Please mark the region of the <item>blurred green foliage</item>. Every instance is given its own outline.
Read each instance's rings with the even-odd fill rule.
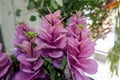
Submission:
[[[18,9],[16,11],[16,16],[19,17],[20,17],[21,13],[21,11],[22,10]]]
[[[33,15],[30,17],[30,21],[36,21],[36,16]]]
[[[27,8],[28,10],[32,10],[35,9],[36,11],[37,12],[38,12],[40,17],[41,17],[49,13],[48,8],[52,11],[50,12],[54,12],[59,9],[59,11],[60,9],[62,13],[62,17],[65,17],[65,20],[63,21],[67,22],[70,16],[74,13],[76,13],[76,11],[81,11],[81,15],[83,15],[87,17],[87,20],[91,20],[92,22],[92,24],[88,24],[90,27],[91,32],[92,30],[92,36],[91,34],[92,40],[93,38],[95,42],[96,40],[97,39],[102,37],[107,33],[105,33],[107,29],[103,28],[103,26],[102,26],[104,19],[105,21],[108,16],[108,13],[110,12],[106,11],[106,7],[108,3],[106,0],[29,0],[29,2]]]
[[[116,9],[115,7],[115,13],[117,13],[116,17],[116,21],[115,34],[115,40],[113,48],[109,51],[108,58],[108,59],[110,63],[110,69],[112,73],[112,77],[114,74],[119,76],[119,65],[120,61],[119,63],[120,59],[120,10],[118,6]]]
[[[107,18],[106,5],[105,0],[29,0],[28,7],[27,6],[28,10],[36,9],[39,14],[40,17],[45,15],[49,13],[48,11],[48,7],[52,12],[54,12],[59,9],[61,10],[63,18],[64,17],[66,17],[66,20],[70,15],[72,13],[74,13],[79,10],[81,11],[83,15],[90,17],[93,21],[93,24],[97,24],[99,25],[101,24],[99,20],[101,19],[101,20],[105,18],[106,16]],[[85,14],[85,11],[90,12],[87,14]]]

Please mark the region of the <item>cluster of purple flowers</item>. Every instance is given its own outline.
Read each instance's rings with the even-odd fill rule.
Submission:
[[[51,58],[53,59],[53,63],[55,67],[59,68],[61,60],[63,59],[64,55],[64,51],[66,46],[66,42],[67,40],[66,35],[67,31],[61,23],[62,21],[63,20],[59,18],[61,17],[60,15],[60,11],[56,11],[56,12],[52,14],[51,12],[50,14],[45,16],[41,22],[42,30],[39,31],[39,38],[42,44],[45,45],[42,49],[42,55],[45,55],[43,56]]]
[[[68,32],[67,50],[67,57],[69,68],[70,68],[73,79],[74,80],[89,80],[88,77],[85,76],[84,73],[85,72],[89,74],[93,74],[97,72],[97,65],[95,61],[90,59],[87,59],[94,53],[94,49],[95,43],[91,42],[88,36],[88,29],[86,27],[86,21],[84,17],[81,17],[80,12],[78,12],[77,15],[73,15],[70,19],[70,22],[67,28]]]
[[[42,68],[43,62],[43,61],[40,57],[41,54],[40,51],[42,47],[41,48],[40,44],[37,43],[37,32],[36,34],[35,29],[31,28],[30,28],[24,23],[21,24],[16,27],[16,34],[15,32],[16,37],[14,43],[16,44],[14,44],[16,48],[16,51],[15,49],[14,54],[19,62],[20,62],[20,69],[14,77],[13,80],[33,80],[38,78],[42,80],[44,78],[45,74]]]
[[[70,75],[73,80],[89,80],[89,78],[85,76],[85,73],[92,74],[96,73],[97,71],[97,63],[93,60],[88,58],[94,53],[94,49],[95,43],[91,42],[91,41],[88,36],[89,31],[88,30],[86,27],[86,21],[85,17],[82,17],[79,12],[77,14],[70,17],[69,25],[68,26],[64,26],[62,22],[63,22],[64,18],[61,17],[60,12],[61,14],[60,10],[59,10],[54,13],[51,13],[43,17],[42,16],[41,25],[42,29],[40,29],[30,28],[25,22],[21,24],[17,25],[15,34],[14,45],[15,49],[13,53],[14,57],[15,56],[19,63],[19,70],[16,71],[13,75],[12,79],[15,80],[50,80],[50,76],[47,73],[44,67],[45,65],[44,59],[50,59],[51,63],[55,69],[59,69],[61,65],[64,58],[67,60],[67,64],[71,75]],[[12,66],[12,60],[9,59],[7,55],[8,54],[2,54],[1,51],[1,44],[0,47],[0,79],[6,79],[6,75],[7,76],[11,73],[9,72]]]

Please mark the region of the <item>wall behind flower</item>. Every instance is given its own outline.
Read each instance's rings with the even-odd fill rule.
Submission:
[[[38,16],[38,13],[33,10],[29,11],[28,11],[26,7],[27,7],[28,3],[28,0],[20,0],[18,3],[18,0],[13,0],[13,4],[15,16],[16,22],[15,21],[16,24],[22,22],[22,21],[26,21],[32,28],[32,26],[36,27],[40,27],[39,23],[40,19]],[[34,21],[30,21],[30,17],[31,15],[34,16],[36,16],[36,20]]]
[[[12,4],[11,0],[0,0],[0,23],[1,29],[3,36],[4,43],[7,51],[11,49],[12,49],[12,46],[13,48],[11,41],[12,43],[13,35],[13,31],[15,27],[15,25],[14,27],[15,21],[13,13]],[[1,35],[0,37],[1,39]]]
[[[14,36],[15,24],[19,23],[25,20],[31,27],[40,27],[39,23],[40,19],[39,17],[36,17],[36,21],[30,21],[29,18],[30,20],[30,15],[38,16],[38,14],[34,11],[28,11],[26,8],[28,2],[27,1],[29,0],[19,0],[19,3],[18,0],[0,0],[0,24],[2,31],[3,38],[1,35],[0,38],[2,38],[4,42],[4,46],[7,52],[11,52],[13,49],[13,44],[12,46]],[[19,9],[24,10],[21,12],[20,13],[21,16],[16,16],[16,10]]]

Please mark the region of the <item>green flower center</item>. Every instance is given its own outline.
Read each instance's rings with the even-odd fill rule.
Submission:
[[[83,28],[84,26],[85,25],[79,24],[79,28]]]
[[[35,33],[31,31],[30,32],[29,30],[28,35],[30,38],[34,38],[35,37]]]

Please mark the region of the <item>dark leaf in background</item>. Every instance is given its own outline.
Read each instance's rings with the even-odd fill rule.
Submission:
[[[63,5],[63,0],[55,0],[58,5],[62,7]]]
[[[16,15],[18,18],[21,14],[21,11],[22,10],[18,9],[16,11]]]
[[[14,71],[18,71],[19,69],[19,62],[15,56],[14,55],[10,55],[10,57],[13,62]]]
[[[54,0],[51,0],[51,4],[50,4],[54,9],[58,9],[58,6]]]
[[[32,15],[30,17],[30,21],[36,21],[36,16]]]
[[[60,9],[62,13],[62,16],[67,18],[64,19],[67,20],[67,19],[70,15],[71,13],[75,13],[76,9],[78,11],[79,9],[82,13],[83,12],[84,15],[88,17],[90,17],[90,20],[91,18],[94,22],[92,26],[94,25],[98,25],[99,22],[101,25],[102,21],[103,20],[100,20],[105,18],[103,17],[107,14],[103,14],[101,13],[103,13],[102,10],[105,10],[106,10],[106,5],[104,5],[106,0],[29,0],[27,8],[29,10],[34,9],[39,13],[40,17],[43,16],[44,16],[44,15],[49,13],[47,8],[50,8],[51,11],[54,12],[58,9]],[[86,10],[91,11],[86,15],[84,14],[83,10]],[[102,19],[97,19],[96,19],[94,15],[97,15],[95,16],[99,17]],[[101,14],[102,14],[102,15],[101,17],[98,15]],[[98,10],[95,9],[97,8]],[[94,14],[93,12],[94,10]],[[103,11],[105,12],[105,13],[107,12]],[[92,15],[89,15],[90,14]]]
[[[61,63],[60,68],[62,70],[66,67],[67,61],[66,57],[65,59],[64,57]]]
[[[94,80],[94,79],[89,77],[90,80]]]
[[[2,32],[1,25],[0,26],[0,43],[4,44],[1,46],[3,46],[2,51],[5,52],[5,48],[4,43]]]
[[[34,9],[36,6],[34,2],[32,1],[30,1],[27,8],[28,8],[28,10]]]

